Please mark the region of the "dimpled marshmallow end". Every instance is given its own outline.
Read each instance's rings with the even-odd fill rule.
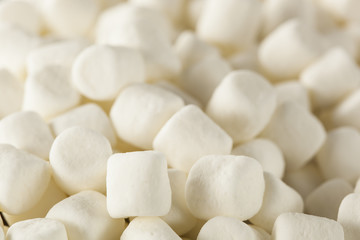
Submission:
[[[160,87],[147,84],[135,84],[124,89],[117,98],[112,107],[110,113],[111,119],[117,133],[120,138],[138,147],[145,149],[152,149],[152,143],[156,135],[170,117],[184,106],[184,101],[178,96]]]
[[[287,81],[278,84],[274,86],[277,93],[277,101],[279,106],[285,102],[291,101],[294,101],[303,106],[306,110],[311,110],[311,105],[308,90],[298,81]]]
[[[275,221],[277,217],[283,213],[290,212],[303,212],[304,206],[303,200],[299,193],[298,193],[279,179],[271,174],[264,171],[265,186],[265,190],[263,202],[261,208],[257,214],[249,220],[252,222],[252,223],[265,229],[266,231],[271,232]]]
[[[273,142],[267,139],[261,138],[257,138],[244,143],[239,145],[232,150],[232,155],[244,155],[256,159],[263,166],[263,170],[271,173],[278,178],[282,178],[284,173],[285,167],[285,161],[282,153],[278,146]]]
[[[51,219],[41,218],[35,218],[16,223],[10,227],[7,233],[6,239],[11,240],[28,240],[32,239],[43,240],[50,240],[48,239],[57,240],[68,240],[67,233],[64,225],[59,221]]]
[[[124,47],[117,47],[102,45],[92,45],[81,52],[75,60],[73,68],[73,82],[77,89],[85,96],[91,99],[100,101],[109,100],[113,100],[118,94],[122,88],[132,83],[145,82],[145,68],[143,59],[140,53],[136,50]]]
[[[333,112],[331,117],[333,122],[335,126],[342,126],[346,125],[355,127],[356,128],[360,131],[360,121],[357,120],[360,119],[360,89],[358,89],[349,95],[349,96],[336,106]]]
[[[289,101],[291,102],[286,102],[278,106],[270,122],[261,134],[262,137],[268,138],[276,143],[282,151],[285,158],[287,170],[293,170],[298,169],[305,165],[316,153],[318,151],[325,140],[326,136],[324,128],[318,119],[307,110],[297,103]]]
[[[254,159],[244,156],[222,155],[211,155],[203,157],[197,161],[191,169],[186,184],[185,196],[187,204],[191,212],[195,217],[206,220],[221,215],[235,217],[241,220],[246,220],[254,216],[260,210],[263,200],[265,186],[263,172],[261,165]]]
[[[68,235],[69,240],[77,240],[81,239],[92,240],[119,239],[121,234],[124,229],[124,219],[114,219],[109,216],[106,207],[106,198],[103,194],[93,191],[82,191],[63,200],[52,207],[47,214],[46,218],[58,220],[64,224]]]
[[[8,70],[4,69],[0,69],[0,89],[2,90],[0,96],[0,119],[8,115],[21,109],[22,102],[23,98],[23,84],[11,74]]]
[[[358,240],[360,235],[360,227],[359,229],[360,221],[360,194],[358,193],[353,193],[348,195],[343,199],[339,208],[338,216],[337,221],[342,224],[343,228],[344,226],[345,238],[347,240]]]
[[[131,221],[128,227],[126,228],[121,237],[120,240],[140,240],[138,239],[145,240],[182,240],[164,221],[157,217],[137,217]]]
[[[167,169],[166,159],[162,153],[154,151],[145,151],[141,152],[121,153],[112,155],[108,160],[107,177],[106,181],[107,185],[107,208],[111,217],[116,218],[120,218],[132,216],[164,216],[169,212],[171,205],[171,189]]]
[[[226,76],[215,90],[207,105],[206,113],[216,122],[227,131],[227,132],[233,139],[235,143],[251,139],[257,135],[266,125],[270,119],[276,107],[276,92],[268,81],[260,75],[254,72],[246,70],[238,70],[230,73]]]
[[[45,191],[49,183],[51,175],[50,165],[46,161],[26,152],[17,149],[10,145],[4,144],[0,144],[0,168],[2,172],[0,180],[0,209],[5,212],[11,214],[20,214],[29,210],[38,202]]]
[[[344,232],[343,228],[340,223],[326,218],[308,215],[300,213],[284,213],[277,218],[272,232],[272,240],[318,240],[322,239],[331,240],[344,240]]]
[[[253,229],[245,223],[238,219],[237,218],[221,216],[217,216],[207,221],[201,229],[198,235],[197,240],[208,240],[231,239],[240,239],[253,240],[257,240],[257,237]]]
[[[45,122],[37,113],[28,111],[24,111],[22,112],[17,112],[7,116],[0,121],[0,143],[4,143],[13,145],[17,148],[27,151],[40,157],[44,159],[48,159],[50,149],[54,139],[51,132],[49,127]]]
[[[164,153],[170,166],[184,171],[188,172],[192,166],[200,157],[211,154],[230,154],[232,146],[232,140],[229,135],[209,118],[200,108],[193,105],[187,105],[172,116],[165,124],[155,138],[153,144],[154,149]]]

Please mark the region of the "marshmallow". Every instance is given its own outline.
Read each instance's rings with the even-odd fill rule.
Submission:
[[[243,221],[252,217],[260,210],[263,199],[265,187],[263,172],[261,165],[254,159],[244,156],[222,155],[211,155],[200,158],[191,169],[186,184],[185,195],[187,204],[191,212],[195,217],[206,220],[221,215],[235,217]]]
[[[254,72],[246,70],[238,70],[230,73],[225,77],[215,90],[207,105],[206,113],[225,130],[233,139],[235,143],[252,139],[263,130],[263,129],[269,121],[276,107],[276,95],[275,91],[269,82],[260,75]]]
[[[142,151],[144,152],[121,153],[112,155],[108,161],[107,175],[106,179],[107,189],[107,208],[111,217],[116,218],[120,218],[132,216],[164,216],[169,212],[171,205],[171,189],[167,169],[167,165],[166,160],[163,154],[155,151]]]
[[[57,240],[66,240],[68,239],[66,230],[64,224],[56,220],[49,219],[43,218],[36,218],[28,220],[19,222],[15,224],[10,227],[7,233],[6,239],[11,240],[30,240],[34,239],[41,240],[46,240],[50,239]]]
[[[239,145],[232,150],[232,155],[244,155],[256,159],[263,166],[263,170],[271,173],[278,178],[282,178],[284,173],[285,167],[285,161],[281,151],[277,145],[271,141],[267,139],[261,138],[257,138],[244,143]]]
[[[356,181],[360,175],[360,167],[359,163],[360,153],[360,132],[353,128],[344,126],[330,131],[327,136],[325,143],[317,154],[316,159],[323,176],[327,179],[338,177],[342,178],[352,183]]]
[[[17,112],[7,116],[0,121],[0,143],[4,143],[13,145],[17,148],[27,151],[40,157],[44,159],[48,159],[50,149],[54,139],[48,126],[44,121],[37,113],[28,111],[21,112]]]
[[[311,110],[311,105],[308,92],[307,90],[300,82],[296,81],[285,81],[287,82],[280,83],[274,86],[277,93],[277,97],[278,105],[280,105],[288,101],[292,101],[296,102],[301,105],[307,110]]]
[[[139,240],[137,239],[146,240],[182,240],[164,221],[157,217],[137,217],[131,221],[128,227],[126,228],[121,237],[120,240]]]
[[[318,1],[320,6],[329,13],[330,13],[333,18],[340,22],[346,21],[349,20],[356,20],[356,21],[360,20],[357,9],[359,9],[360,7],[360,2],[356,0],[344,0],[340,1],[328,0],[322,0]]]
[[[315,60],[321,52],[321,43],[320,38],[313,29],[298,20],[291,19],[282,24],[264,39],[261,44],[259,50],[259,60],[262,67],[268,75],[269,74],[274,80],[291,79],[296,78],[304,68],[305,68]]]
[[[240,220],[236,218],[223,216],[218,216],[209,220],[205,224],[201,229],[197,238],[197,240],[207,240],[230,239],[238,239],[257,240],[256,234],[252,228],[245,223]]]
[[[254,43],[260,29],[261,15],[261,2],[257,0],[252,1],[242,0],[225,0],[221,1],[215,0],[209,0],[211,1],[206,1],[203,9],[197,24],[197,32],[200,38],[204,39],[209,42],[219,46],[229,53],[238,50],[246,49]]]
[[[114,99],[118,94],[122,88],[132,83],[136,83],[145,81],[145,68],[142,56],[136,50],[124,47],[114,47],[102,45],[92,45],[81,52],[76,59],[74,63],[72,75],[74,84],[81,93],[88,98],[101,101]]]
[[[196,225],[197,221],[192,215],[189,210],[186,204],[185,195],[185,186],[187,178],[187,173],[180,170],[173,169],[169,169],[168,174],[170,182],[172,194],[172,200],[171,207],[169,213],[161,218],[180,236],[181,236],[191,230]]]
[[[114,219],[109,216],[106,207],[106,197],[100,193],[88,190],[90,191],[82,191],[63,200],[52,207],[47,214],[46,218],[58,220],[64,224],[68,235],[69,240],[84,239],[90,240],[113,239],[119,239],[124,229],[124,219]]]
[[[271,240],[271,235],[263,229],[259,227],[254,225],[250,225],[250,226],[253,230],[254,231],[257,238],[255,239],[260,240]]]
[[[62,132],[67,129],[71,127],[78,126],[89,128],[102,134],[108,139],[112,146],[115,146],[117,141],[115,133],[109,118],[103,110],[97,105],[93,103],[89,103],[80,106],[64,113],[53,119],[50,123],[50,127],[55,135],[58,136]]]
[[[326,136],[325,131],[320,121],[307,110],[297,103],[289,101],[278,106],[270,122],[261,134],[262,137],[268,138],[276,143],[282,151],[285,158],[287,170],[295,170],[300,168],[306,164],[316,153],[318,151],[325,140]]]
[[[155,138],[153,144],[154,149],[164,153],[168,162],[171,167],[188,172],[192,166],[200,157],[211,154],[228,154],[231,152],[232,144],[232,139],[200,109],[194,105],[187,105],[172,116],[164,125]]]
[[[359,229],[360,221],[359,215],[360,209],[360,194],[358,193],[354,193],[347,195],[342,201],[339,208],[339,209],[337,221],[343,226],[346,240],[356,240],[359,238],[360,232],[360,227]]]
[[[58,136],[56,138],[51,148],[49,160],[53,170],[53,175],[56,182],[67,194],[71,195],[84,190],[94,190],[105,193],[106,171],[107,160],[113,152],[110,144],[106,137],[97,132],[87,128],[81,127],[73,127],[64,131]]]
[[[335,220],[337,219],[338,211],[341,202],[344,197],[349,194],[353,192],[353,187],[349,183],[342,179],[336,178],[338,179],[332,179],[325,182],[318,187],[309,194],[305,200],[305,205],[306,213],[313,215],[330,218]]]
[[[29,153],[19,150],[8,144],[0,144],[0,168],[2,172],[0,180],[0,209],[9,214],[20,214],[25,212],[32,208],[40,199],[44,193],[50,180],[51,172],[49,164],[45,161]]]
[[[25,83],[25,88],[23,106],[23,110],[33,111],[39,113],[43,118],[48,119],[57,115],[77,105],[80,101],[80,94],[72,87],[69,72],[65,68],[57,66],[48,66],[32,75],[29,75]]]
[[[360,88],[358,88],[354,91],[346,98],[335,107],[331,115],[331,119],[334,125],[339,127],[342,126],[346,125],[351,126],[357,128],[360,132],[360,123],[358,120],[360,117]]]
[[[0,69],[0,89],[2,89],[0,96],[0,119],[8,115],[21,109],[21,106],[23,98],[23,84],[15,78],[15,76],[5,69]]]
[[[145,149],[152,149],[152,143],[156,135],[170,117],[185,105],[182,99],[176,95],[162,88],[153,85],[145,84],[135,84],[124,89],[116,99],[111,109],[110,114],[111,119],[118,136],[122,139],[138,147]]]
[[[272,234],[272,239],[277,240],[317,240],[321,239],[334,240],[344,240],[344,233],[343,228],[340,223],[326,218],[308,215],[300,213],[282,213],[276,220]]]

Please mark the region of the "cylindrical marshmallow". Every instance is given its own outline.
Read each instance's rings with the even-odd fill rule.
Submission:
[[[277,99],[278,105],[280,105],[288,101],[292,101],[296,102],[301,105],[307,110],[311,110],[311,105],[309,97],[308,91],[300,82],[296,81],[288,81],[281,83],[277,84],[274,86],[277,93]]]
[[[356,240],[359,238],[360,234],[360,227],[359,229],[360,221],[360,194],[358,193],[353,193],[348,195],[342,200],[342,201],[339,208],[337,220],[343,226],[346,240]]]
[[[17,79],[15,77],[12,73],[5,69],[0,69],[0,87],[1,91],[0,98],[0,119],[12,113],[20,110],[21,108],[22,103],[23,99],[23,84]]]
[[[339,127],[342,126],[346,125],[351,126],[357,128],[360,132],[360,121],[357,120],[360,119],[360,88],[358,88],[354,91],[346,98],[335,107],[331,115],[331,119],[334,125]]]

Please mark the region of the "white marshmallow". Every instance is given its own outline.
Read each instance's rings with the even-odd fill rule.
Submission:
[[[64,224],[68,235],[69,240],[87,239],[88,240],[117,239],[119,239],[124,229],[124,219],[114,219],[109,216],[106,207],[106,197],[100,193],[93,191],[82,191],[63,200],[52,207],[47,214],[46,218],[58,220]]]
[[[318,2],[322,8],[332,15],[333,18],[340,22],[346,21],[349,20],[360,20],[357,9],[359,9],[360,7],[360,2],[356,0],[344,0],[340,1],[328,0],[319,0]]]
[[[287,170],[293,170],[298,169],[305,165],[316,153],[318,151],[325,140],[326,136],[325,130],[319,120],[307,110],[297,103],[289,101],[278,106],[270,122],[261,134],[262,137],[268,138],[276,143],[282,151],[285,158]]]
[[[164,221],[157,217],[137,217],[131,221],[129,225],[125,230],[120,239],[121,240],[140,240],[138,239],[145,240],[182,240]]]
[[[7,232],[6,239],[11,240],[30,240],[34,239],[41,240],[46,240],[50,239],[57,240],[68,240],[67,233],[64,224],[58,221],[52,219],[40,218],[36,218],[28,220],[19,222],[11,226]]]
[[[275,223],[274,228],[272,234],[272,239],[277,240],[317,240],[321,239],[334,240],[344,240],[344,234],[343,227],[338,222],[326,218],[308,215],[300,213],[284,213],[278,217]]]
[[[145,84],[135,84],[124,89],[117,98],[112,106],[110,113],[110,116],[115,129],[119,137],[135,146],[145,149],[151,149],[153,140],[159,131],[170,117],[185,105],[182,99],[176,95],[162,88],[153,85]]]
[[[270,173],[264,172],[265,186],[265,190],[263,202],[261,207],[257,214],[250,219],[252,223],[265,229],[266,231],[271,232],[274,224],[277,217],[283,213],[290,212],[303,212],[304,207],[304,203],[302,197],[295,190],[288,186],[278,178],[274,176]]]
[[[282,178],[284,173],[285,167],[285,161],[282,153],[278,146],[270,140],[262,138],[257,138],[239,145],[232,150],[232,155],[244,155],[256,159],[263,166],[263,170],[271,173],[278,178]]]
[[[79,91],[85,96],[91,99],[101,101],[114,99],[124,87],[132,83],[145,82],[145,69],[143,59],[139,52],[136,50],[124,47],[114,47],[102,45],[92,45],[81,52],[74,62],[72,75],[74,84]]]
[[[67,129],[71,127],[77,126],[86,127],[98,132],[107,137],[112,146],[115,146],[117,141],[115,133],[109,118],[103,110],[97,105],[93,103],[89,103],[80,106],[64,113],[55,118],[50,122],[50,126],[56,137],[62,132]]]
[[[337,221],[343,226],[346,240],[356,240],[359,238],[360,234],[360,227],[359,229],[360,221],[359,215],[360,211],[360,194],[358,193],[353,193],[348,195],[343,199],[339,208],[338,216]]]
[[[313,215],[324,217],[336,220],[337,219],[338,211],[341,202],[344,197],[349,194],[353,192],[353,187],[349,183],[342,179],[336,178],[337,179],[332,179],[325,182],[318,187],[309,194],[305,200],[305,207],[306,213]]]
[[[57,115],[79,104],[80,100],[80,95],[72,85],[71,86],[70,74],[65,68],[57,66],[48,66],[28,77],[25,83],[25,88],[23,106],[23,110],[33,111],[39,113],[43,118],[48,119]]]
[[[277,97],[278,105],[280,105],[288,101],[294,101],[303,106],[306,110],[311,110],[311,105],[308,92],[307,90],[300,82],[296,81],[285,81],[287,82],[280,83],[275,85],[275,89],[277,93]]]
[[[356,181],[360,175],[360,167],[359,163],[360,153],[360,132],[353,128],[344,126],[330,131],[327,136],[325,143],[317,154],[316,159],[323,176],[327,179],[338,177],[342,178],[352,183]]]
[[[351,126],[357,128],[360,132],[360,122],[357,120],[360,119],[360,88],[358,88],[354,91],[346,98],[335,107],[331,115],[331,119],[334,125],[339,127],[342,126],[346,125]]]
[[[265,187],[263,172],[261,165],[254,159],[244,156],[222,155],[209,155],[199,159],[190,170],[186,185],[185,195],[187,204],[191,212],[195,217],[206,220],[221,215],[235,217],[241,220],[246,220],[254,216],[260,210],[263,199]]]
[[[50,166],[47,162],[31,154],[17,149],[10,145],[4,144],[0,144],[0,168],[2,172],[0,180],[0,209],[5,212],[11,214],[20,214],[29,210],[40,200],[46,189],[50,180],[51,174]]]
[[[215,90],[207,105],[206,113],[232,136],[235,143],[252,139],[261,132],[270,119],[276,107],[276,92],[268,81],[260,75],[254,72],[246,70],[238,70],[230,73],[225,77]]]
[[[21,108],[23,97],[23,85],[19,80],[15,78],[15,76],[5,69],[0,69],[0,89],[2,90],[0,96],[0,119],[12,113],[20,110]]]
[[[106,173],[107,160],[112,153],[112,149],[110,143],[104,136],[97,132],[87,128],[81,127],[73,127],[63,131],[59,136],[57,136],[51,148],[49,160],[53,170],[53,175],[56,182],[67,194],[71,195],[84,190],[94,190],[105,193]]]
[[[169,212],[171,205],[171,189],[167,169],[166,159],[162,153],[153,151],[142,151],[144,152],[121,153],[112,155],[108,161],[107,175],[106,179],[107,189],[107,208],[111,217],[116,218],[120,218],[132,216],[164,216]]]
[[[171,167],[188,172],[192,166],[200,157],[211,154],[228,154],[231,152],[232,144],[232,139],[200,109],[194,105],[187,105],[172,116],[165,124],[155,138],[153,144],[154,149],[164,153],[168,162]]]
[[[40,157],[44,159],[48,159],[50,149],[54,139],[48,126],[40,116],[34,112],[24,111],[22,112],[17,112],[7,116],[0,121],[0,143],[4,143],[13,145],[17,148],[27,151]]]
[[[257,240],[256,234],[252,228],[240,220],[236,218],[223,216],[217,216],[207,221],[201,229],[197,238],[197,240],[208,240],[231,239],[240,239],[253,240]]]
[[[172,200],[171,207],[169,213],[161,218],[180,236],[181,236],[191,230],[196,225],[197,221],[194,217],[190,212],[187,206],[185,198],[185,186],[187,178],[187,173],[180,170],[173,169],[169,169],[168,174],[170,182],[172,194]]]
[[[227,52],[231,52],[235,50],[242,50],[247,48],[253,44],[260,28],[261,16],[261,2],[257,0],[252,1],[242,0],[210,0],[203,3],[205,4],[197,24],[197,32],[200,38],[202,38],[209,42],[219,46]]]

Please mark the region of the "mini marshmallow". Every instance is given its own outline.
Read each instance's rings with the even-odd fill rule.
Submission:
[[[145,240],[182,240],[164,221],[157,217],[137,217],[131,221],[128,227],[126,228],[121,237],[120,240],[140,240],[138,239]]]
[[[8,240],[30,240],[34,239],[41,240],[47,240],[51,239],[56,240],[68,240],[67,233],[64,225],[59,221],[51,219],[41,218],[35,218],[16,223],[10,227],[7,233],[6,238]]]
[[[348,195],[343,199],[339,208],[338,216],[337,221],[343,226],[346,240],[356,240],[359,238],[360,234],[360,227],[359,229],[360,221],[359,215],[360,209],[360,194],[358,193],[353,193]]]
[[[199,159],[190,170],[186,184],[185,195],[187,204],[191,212],[195,217],[206,220],[221,215],[236,217],[242,221],[251,218],[260,210],[263,199],[265,187],[263,172],[261,165],[254,159],[244,156],[222,155],[209,155]]]
[[[111,119],[118,136],[122,139],[130,143],[135,146],[145,149],[151,149],[154,138],[169,118],[185,105],[182,99],[176,95],[162,88],[153,85],[145,84],[135,84],[124,89],[116,99],[111,109],[110,114]]]
[[[360,132],[353,128],[344,126],[344,127],[337,128],[328,132],[326,140],[324,144],[316,156],[316,159],[323,176],[327,179],[338,177],[342,178],[354,184],[360,175],[360,166],[359,162],[360,154]]]
[[[56,182],[67,194],[71,195],[84,190],[94,190],[105,193],[106,172],[107,160],[113,152],[110,144],[106,137],[97,132],[87,128],[81,127],[73,127],[63,131],[59,136],[57,136],[51,148],[49,160],[53,170],[53,175]]]
[[[282,153],[278,146],[270,140],[262,138],[257,138],[239,145],[232,150],[232,155],[244,155],[256,159],[263,166],[263,170],[271,173],[278,178],[282,178],[284,173],[285,167],[285,161]]]
[[[303,200],[299,193],[298,194],[295,190],[288,186],[278,178],[274,176],[270,173],[264,172],[265,186],[265,191],[262,205],[260,209],[255,216],[253,216],[250,220],[252,223],[265,229],[266,231],[271,232],[274,224],[277,217],[283,213],[290,212],[303,212],[304,206]]]
[[[39,113],[43,118],[48,119],[57,115],[79,104],[80,100],[80,95],[72,85],[71,85],[69,72],[63,67],[53,66],[47,66],[32,75],[29,75],[25,83],[25,88],[23,106],[23,110],[33,111]]]
[[[0,96],[0,119],[12,113],[20,110],[23,98],[23,85],[19,80],[15,78],[15,76],[5,69],[0,69],[0,89],[2,90]]]
[[[17,148],[27,151],[40,157],[44,159],[48,159],[50,149],[54,139],[48,126],[44,121],[37,113],[28,111],[21,112],[17,112],[7,116],[0,121],[0,143],[4,143],[13,145]]]
[[[215,0],[209,0],[211,1],[206,1],[203,9],[197,24],[197,32],[200,38],[204,39],[209,42],[219,46],[229,53],[238,50],[246,49],[254,43],[260,29],[261,15],[261,2],[257,0],[252,1],[242,0],[225,0],[221,1]]]
[[[360,122],[357,120],[360,119],[360,88],[358,88],[354,91],[347,97],[335,107],[331,115],[331,119],[334,125],[339,127],[342,126],[346,125],[351,126],[357,128],[360,132]]]
[[[200,157],[211,154],[230,154],[233,143],[231,137],[222,129],[216,124],[199,108],[194,105],[187,105],[172,116],[165,124],[155,138],[153,144],[154,149],[164,153],[168,162],[171,167],[188,172],[192,166]]]
[[[76,59],[74,63],[72,75],[74,84],[79,91],[85,96],[91,99],[101,101],[114,99],[118,94],[122,88],[132,83],[145,82],[145,69],[143,59],[139,52],[136,50],[124,47],[116,47],[101,45],[92,45],[81,52]]]
[[[53,119],[50,123],[50,127],[55,135],[58,136],[62,132],[67,129],[71,127],[78,126],[89,128],[102,134],[108,139],[112,146],[115,146],[117,141],[115,133],[109,118],[103,110],[97,105],[93,103],[89,103],[80,106],[64,113]]]
[[[168,174],[170,182],[172,194],[172,202],[171,207],[169,213],[161,218],[180,236],[181,236],[191,230],[196,225],[197,221],[192,215],[189,210],[186,203],[185,196],[185,186],[187,178],[187,173],[180,170],[173,169],[169,169]]]
[[[50,180],[51,172],[49,164],[45,161],[29,153],[19,150],[8,144],[0,144],[0,168],[2,172],[0,180],[0,209],[9,214],[20,214],[25,212],[32,208],[40,199],[44,193]]]
[[[355,0],[344,0],[340,1],[328,0],[322,0],[318,1],[320,6],[325,10],[332,15],[333,18],[340,22],[346,21],[349,20],[356,20],[356,21],[360,20],[357,9],[359,9],[360,5],[359,1]]]
[[[306,164],[316,153],[318,151],[325,140],[326,136],[325,130],[319,120],[307,110],[297,103],[289,101],[278,106],[270,122],[261,134],[262,137],[268,138],[276,143],[282,151],[285,158],[287,170],[295,170],[300,168]]]
[[[280,105],[288,101],[292,101],[296,102],[301,105],[307,110],[311,110],[311,105],[308,92],[307,90],[300,82],[296,81],[285,81],[287,82],[280,83],[275,85],[275,89],[277,93],[277,97],[278,105]]]
[[[326,218],[308,215],[300,213],[284,213],[277,218],[274,227],[272,234],[272,239],[277,240],[317,240],[321,239],[332,240],[344,240],[344,232],[343,228],[340,223]]]
[[[164,216],[169,212],[171,205],[171,189],[167,169],[166,159],[162,153],[154,151],[142,151],[144,152],[121,153],[112,155],[108,161],[107,175],[106,179],[107,189],[107,208],[111,217],[116,218],[120,218],[132,216]]]
[[[349,183],[342,179],[336,178],[337,179],[332,179],[325,182],[318,187],[309,194],[305,200],[305,205],[306,213],[313,215],[330,218],[335,220],[337,219],[338,211],[341,202],[345,196],[353,192],[353,187]]]
[[[63,200],[52,207],[47,214],[46,218],[58,220],[64,224],[67,231],[68,239],[71,240],[85,239],[90,240],[115,239],[119,239],[124,229],[124,219],[114,219],[109,216],[106,207],[106,197],[102,194],[95,191],[82,191]]]
[[[208,103],[206,113],[225,130],[233,139],[235,143],[252,139],[261,132],[270,119],[276,107],[276,95],[275,91],[269,82],[260,75],[254,72],[246,70],[238,70],[230,73],[225,77],[215,90]]]
[[[197,238],[197,240],[208,240],[231,239],[240,239],[253,240],[257,240],[257,237],[253,229],[245,223],[240,220],[236,218],[223,216],[217,216],[207,221],[201,229]]]

